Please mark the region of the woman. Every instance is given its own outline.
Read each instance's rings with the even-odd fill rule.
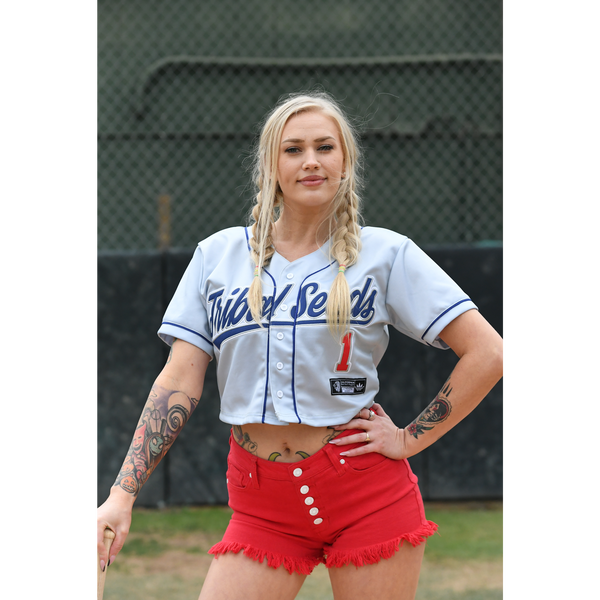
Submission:
[[[216,357],[222,420],[232,425],[227,477],[232,518],[223,540],[209,551],[215,555],[199,598],[203,600],[227,598],[293,599],[316,564],[327,564],[335,599],[409,599],[415,596],[425,541],[438,527],[426,519],[417,484],[406,459],[432,444],[473,410],[502,376],[502,341],[462,290],[406,237],[384,229],[360,227],[359,180],[360,157],[355,134],[335,102],[325,94],[292,96],[279,104],[265,121],[257,151],[255,174],[257,193],[251,228],[226,229],[201,242],[167,310],[158,335],[172,347],[169,358],[152,389],[123,466],[107,501],[98,509],[99,555],[103,569],[109,559],[101,539],[106,526],[116,531],[110,562],[122,547],[130,525],[131,511],[137,493],[199,403],[208,362]],[[441,348],[452,348],[460,360],[434,401],[405,429],[398,428],[374,400],[378,390],[377,366],[388,344],[387,324],[424,343]]]

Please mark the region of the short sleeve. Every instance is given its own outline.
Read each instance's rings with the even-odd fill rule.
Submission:
[[[391,325],[402,333],[420,342],[443,349],[449,348],[439,337],[442,330],[453,320],[461,314],[477,307],[456,283],[423,251],[408,238],[400,248],[391,269],[387,290],[386,303]]]
[[[166,344],[171,345],[175,339],[181,339],[198,347],[214,358],[214,353],[207,312],[202,293],[204,283],[203,270],[203,257],[200,247],[197,247],[193,256],[166,310],[161,326],[158,331],[158,335]]]

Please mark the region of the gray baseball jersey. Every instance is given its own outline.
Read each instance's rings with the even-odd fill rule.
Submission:
[[[231,424],[264,423],[279,425],[302,423],[313,426],[327,426],[349,421],[361,408],[371,406],[379,389],[377,367],[388,344],[388,324],[421,343],[440,348],[447,348],[438,336],[447,324],[464,312],[477,307],[450,277],[407,237],[382,228],[364,227],[361,234],[362,248],[357,263],[345,271],[351,293],[351,331],[341,340],[334,339],[326,324],[326,304],[331,283],[338,272],[337,263],[330,258],[328,245],[291,263],[276,252],[262,274],[263,298],[263,328],[253,321],[247,302],[247,295],[254,273],[248,240],[251,233],[249,228],[235,227],[218,232],[200,243],[167,309],[158,334],[168,344],[179,338],[199,347],[217,360],[217,378],[221,401],[220,420]]]

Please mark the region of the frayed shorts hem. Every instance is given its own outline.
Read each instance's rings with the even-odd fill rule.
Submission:
[[[332,549],[328,554],[321,557],[308,558],[292,557],[277,553],[265,551],[248,544],[233,542],[221,542],[212,547],[208,552],[216,557],[226,553],[241,553],[258,562],[264,562],[272,568],[284,567],[290,574],[294,572],[309,576],[317,565],[323,564],[328,568],[338,568],[350,564],[359,567],[377,563],[382,560],[391,558],[400,548],[404,542],[408,542],[414,547],[418,546],[437,531],[438,525],[432,521],[428,521],[416,531],[404,534],[392,540],[367,547],[350,551],[336,550]]]

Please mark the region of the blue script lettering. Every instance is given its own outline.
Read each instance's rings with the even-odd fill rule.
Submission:
[[[373,278],[369,277],[361,290],[354,290],[351,294],[351,303],[354,303],[351,309],[351,315],[355,318],[360,317],[360,321],[368,322],[372,319],[375,311],[374,306],[375,299],[377,294],[377,290],[373,290],[367,298],[367,294],[373,281]]]
[[[211,304],[210,317],[211,330],[214,338],[223,330],[237,325],[243,320],[250,323],[253,319],[249,309],[247,296],[249,288],[235,288],[223,305],[224,297],[224,289],[221,289],[211,294],[208,298],[208,303]],[[289,293],[294,284],[288,284],[275,299],[274,296],[263,297],[263,318],[270,319],[272,314],[283,301]]]

